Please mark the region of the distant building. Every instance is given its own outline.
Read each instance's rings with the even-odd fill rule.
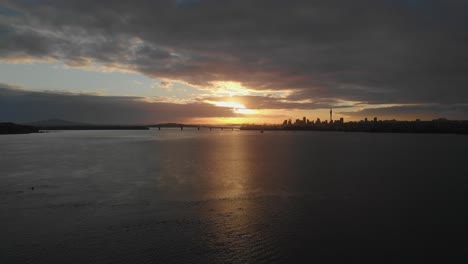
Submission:
[[[376,122],[377,122],[377,117],[374,117],[373,121]]]
[[[288,124],[288,120],[284,120],[283,125],[287,125]]]
[[[332,116],[332,108],[330,108],[330,123],[334,122],[333,121]]]
[[[367,117],[363,120],[366,122],[368,122],[368,118]]]
[[[344,122],[344,118],[340,118],[340,123],[343,124]]]
[[[292,120],[290,118],[288,121],[288,125],[292,125]]]
[[[318,124],[321,124],[321,122],[320,118],[317,118],[316,122],[314,123]]]

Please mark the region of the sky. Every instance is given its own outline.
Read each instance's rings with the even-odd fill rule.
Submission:
[[[468,119],[468,30],[468,0],[353,0],[304,1],[256,0],[137,0],[133,1],[49,0],[0,0],[0,122],[29,122],[54,118],[87,123],[114,124],[144,124],[174,122],[208,124],[279,123],[290,118],[328,119],[329,110],[333,107],[334,119],[342,117],[347,121],[368,118],[411,120],[429,120],[437,118]]]

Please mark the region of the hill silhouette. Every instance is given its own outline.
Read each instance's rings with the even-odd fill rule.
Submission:
[[[93,126],[93,124],[82,123],[78,122],[71,121],[59,119],[46,119],[48,120],[43,120],[26,123],[22,124],[37,127],[55,127],[80,126]]]
[[[9,122],[5,123],[0,123],[0,134],[20,134],[35,133],[39,132],[39,129],[35,127],[31,126],[24,125],[20,125]]]

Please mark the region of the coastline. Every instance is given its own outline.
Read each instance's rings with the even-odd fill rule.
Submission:
[[[22,134],[39,133],[39,128],[31,126],[15,124],[16,123],[7,122],[5,123],[0,123],[0,135],[3,134],[3,135],[10,134]]]
[[[370,121],[350,122],[344,123],[340,122],[322,123],[296,125],[292,124],[282,125],[242,125],[239,130],[279,131],[329,131],[352,132],[385,133],[420,133],[443,134],[468,134],[468,121],[437,120],[429,121],[392,121]]]

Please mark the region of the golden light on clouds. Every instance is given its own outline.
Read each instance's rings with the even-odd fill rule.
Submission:
[[[187,123],[202,124],[208,124],[233,125],[239,125],[251,123],[261,123],[261,120],[256,118],[244,117],[215,117],[213,118],[194,118],[187,120],[186,119]]]
[[[234,113],[238,114],[251,115],[256,113],[256,111],[252,109],[248,109],[242,104],[234,102],[216,102],[206,101],[219,107],[224,107],[231,108]]]
[[[239,109],[244,109],[247,108],[243,105],[239,103],[231,102],[211,102],[215,105],[221,107],[226,107],[236,109],[241,108]],[[208,102],[210,102],[209,100]]]
[[[213,86],[203,88],[197,87],[200,89],[210,90],[210,96],[216,96],[223,97],[228,96],[232,97],[237,96],[267,96],[277,98],[286,98],[296,91],[289,89],[274,89],[276,90],[268,89],[256,89],[256,87],[246,87],[243,83],[239,82],[229,81],[214,81],[209,83]]]
[[[241,108],[237,108],[233,110],[234,112],[238,114],[242,114],[251,115],[256,113],[256,111],[252,109]]]
[[[215,89],[215,93],[218,95],[222,95],[226,96],[226,95],[230,96],[243,95],[249,95],[254,91],[244,87],[241,83],[237,82],[227,81],[214,81],[216,82],[212,82],[212,84]]]

